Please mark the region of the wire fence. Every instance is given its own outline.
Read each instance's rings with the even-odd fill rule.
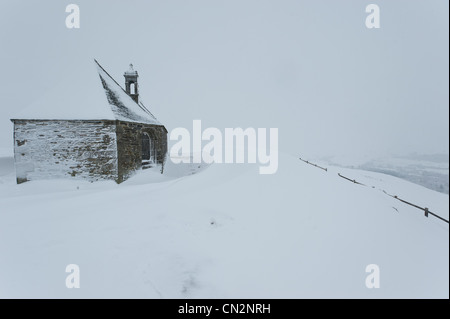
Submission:
[[[427,217],[429,216],[427,215],[431,215],[447,223],[450,221],[432,212],[426,207],[424,208],[417,205],[409,202],[398,197],[399,196],[389,194],[383,190],[383,192],[389,196],[398,200],[406,204],[414,207],[424,211],[424,216]]]
[[[356,181],[355,179],[351,179],[342,175],[339,173],[338,172],[338,176],[349,181],[359,185],[366,186],[366,185]]]
[[[426,207],[422,207],[412,203],[400,198],[396,195],[392,195],[388,193],[384,190],[382,190],[385,194],[408,205],[424,211],[424,216],[428,218],[429,214],[447,223],[450,221],[437,214],[432,212]],[[367,185],[345,176],[339,173],[338,172],[338,176],[346,180],[355,184],[367,187]],[[329,171],[327,169],[309,161],[301,158],[298,158],[302,161],[317,168],[321,169],[325,171]],[[372,186],[373,189],[376,186]]]
[[[406,204],[416,208],[424,211],[424,216],[427,217],[429,216],[427,215],[431,215],[447,223],[449,223],[449,221],[435,213],[431,212],[427,207],[422,207],[407,201],[400,198],[396,195],[392,195],[388,193],[384,190],[382,190],[385,194]],[[339,176],[355,184],[357,184],[363,186],[368,186],[355,180],[344,176],[339,173],[338,174]],[[373,185],[372,188],[376,188]]]
[[[301,158],[298,158],[302,161],[317,168],[321,169],[325,171],[327,171],[327,168],[322,167],[309,161],[305,160]]]

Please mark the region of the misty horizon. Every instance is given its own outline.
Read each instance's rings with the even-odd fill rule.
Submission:
[[[177,1],[167,2],[95,2],[77,1],[81,14],[81,28],[69,30],[65,26],[65,3],[50,2],[38,3],[3,1],[0,5],[0,36],[2,47],[0,58],[5,74],[1,80],[2,105],[0,109],[0,148],[12,148],[12,124],[9,119],[47,93],[64,78],[70,78],[82,64],[98,59],[122,87],[123,73],[132,62],[140,77],[140,94],[145,104],[169,130],[179,127],[191,129],[193,120],[200,119],[205,127],[254,127],[279,128],[279,151],[312,157],[341,156],[352,158],[367,158],[390,155],[423,154],[448,154],[449,105],[448,84],[448,3],[439,1],[377,2],[381,9],[381,29],[367,29],[364,24],[366,3],[355,1],[285,1],[276,3],[272,1],[218,2],[194,1],[195,5]]]

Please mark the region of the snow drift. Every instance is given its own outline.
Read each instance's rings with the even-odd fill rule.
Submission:
[[[278,173],[273,175],[258,175],[256,166],[217,164],[194,174],[195,168],[167,164],[165,176],[147,169],[120,185],[110,182],[89,183],[81,181],[39,181],[16,185],[10,160],[1,160],[0,182],[0,297],[117,298],[256,298],[449,298],[449,226],[433,217],[425,218],[422,212],[385,195],[382,189],[424,206],[448,219],[449,204],[448,196],[390,176],[367,171],[328,167],[328,172],[312,167],[291,156],[280,154]],[[66,289],[65,284],[65,266],[72,263],[80,266],[80,289]],[[380,268],[380,289],[368,289],[365,285],[367,264],[377,264]],[[337,176],[338,172],[359,180],[370,187],[355,185]]]

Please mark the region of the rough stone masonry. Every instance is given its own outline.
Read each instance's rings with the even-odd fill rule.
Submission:
[[[159,166],[162,173],[167,152],[167,130],[139,100],[138,87],[138,74],[130,64],[130,70],[124,72],[126,91],[95,60],[96,74],[91,74],[97,78],[97,85],[103,88],[104,99],[93,101],[88,93],[91,86],[84,85],[80,88],[70,87],[73,92],[86,92],[77,95],[86,98],[74,111],[94,109],[100,111],[95,119],[77,119],[87,117],[82,111],[77,113],[79,117],[59,119],[56,111],[46,115],[51,117],[42,119],[40,112],[11,120],[14,124],[14,149],[17,183],[41,179],[70,178],[84,179],[89,181],[112,180],[120,183],[127,179],[138,169]],[[66,107],[63,103],[50,102],[55,110]],[[130,92],[130,83],[134,85],[136,91]],[[40,106],[46,109],[49,102],[45,102]]]
[[[119,183],[130,177],[134,171],[141,168],[142,133],[145,132],[150,135],[156,144],[157,156],[157,163],[164,164],[167,148],[167,133],[163,127],[144,124],[105,120],[14,120],[14,151],[17,179],[17,184],[32,180],[71,177],[82,178],[90,181],[107,180],[114,180]]]

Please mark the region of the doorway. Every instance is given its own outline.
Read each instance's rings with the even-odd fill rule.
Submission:
[[[156,164],[157,157],[155,143],[145,131],[143,134],[142,132],[142,167],[144,168],[148,168],[154,166],[151,164]]]

